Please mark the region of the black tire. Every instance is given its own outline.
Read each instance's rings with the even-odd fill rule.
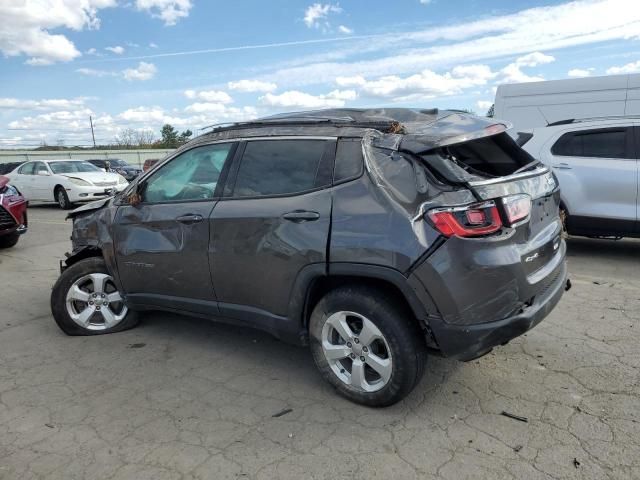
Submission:
[[[66,301],[67,293],[76,281],[87,275],[94,273],[98,273],[109,274],[103,259],[98,257],[92,257],[80,261],[67,268],[61,275],[56,282],[53,288],[50,301],[52,313],[57,324],[67,335],[76,336],[82,336],[106,334],[119,332],[135,327],[139,322],[139,317],[137,313],[130,310],[122,320],[111,328],[100,330],[92,330],[82,327],[72,319],[67,309]]]
[[[54,192],[56,200],[61,209],[66,210],[73,208],[73,204],[70,201],[66,192],[64,188],[58,187]]]
[[[388,293],[381,289],[364,286],[344,286],[331,291],[322,298],[315,307],[309,320],[310,346],[315,363],[323,377],[334,386],[338,393],[354,402],[371,407],[383,407],[392,405],[406,397],[419,382],[423,374],[426,360],[426,344],[423,333],[413,318],[412,313],[393,297],[389,297]],[[349,385],[342,381],[332,369],[325,356],[322,345],[322,332],[326,321],[333,314],[341,311],[353,312],[365,317],[375,325],[382,334],[388,345],[392,361],[392,373],[386,384],[379,391],[367,392]]]
[[[9,248],[10,248],[16,245],[20,237],[19,233],[13,233],[9,234],[0,236],[0,249]]]

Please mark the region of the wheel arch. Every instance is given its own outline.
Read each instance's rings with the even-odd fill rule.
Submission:
[[[311,312],[317,303],[326,293],[335,288],[349,284],[367,285],[376,288],[387,291],[405,306],[422,328],[427,324],[430,313],[436,313],[434,305],[430,304],[425,307],[424,300],[420,299],[409,279],[400,272],[392,268],[374,265],[351,263],[330,264],[327,271],[322,264],[309,265],[300,272],[296,280],[291,296],[289,311],[289,317],[298,320],[301,328],[302,336],[308,331],[308,323]]]
[[[94,246],[86,246],[74,251],[68,255],[64,262],[65,266],[64,266],[63,270],[77,263],[82,260],[89,258],[95,257],[104,258],[103,253],[101,248]]]

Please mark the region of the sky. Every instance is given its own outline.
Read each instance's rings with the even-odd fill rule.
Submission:
[[[212,124],[245,120],[281,112],[332,107],[408,106],[469,109],[484,115],[494,99],[497,84],[640,72],[640,0],[525,1],[521,0],[343,0],[338,2],[287,0],[225,2],[213,0],[0,0],[0,148],[34,147],[42,144],[91,145],[90,115],[93,119],[97,144],[109,144],[126,129],[158,133],[164,123],[199,133]]]

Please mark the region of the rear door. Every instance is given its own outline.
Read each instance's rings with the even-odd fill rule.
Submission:
[[[326,255],[332,204],[330,185],[336,144],[333,138],[257,139],[244,142],[231,170],[224,196],[213,211],[211,226],[213,278],[221,313],[226,316],[256,321],[256,317],[286,316],[294,282],[302,268],[310,264],[324,264],[327,260]]]
[[[144,180],[141,189],[142,202],[137,205],[125,205],[118,208],[114,225],[114,247],[120,279],[128,296],[134,303],[160,306],[203,313],[215,312],[215,294],[211,278],[208,251],[209,245],[210,215],[216,204],[221,193],[222,176],[228,159],[232,158],[237,143],[218,143],[193,148],[178,155]]]
[[[16,173],[11,175],[12,184],[16,186],[22,194],[27,200],[33,199],[33,187],[35,162],[28,162],[21,166]]]
[[[633,126],[617,126],[605,128],[589,128],[564,132],[550,147],[550,159],[546,162],[552,167],[559,180],[563,199],[569,212],[570,229],[598,231],[623,234],[632,230],[637,219],[638,169],[634,145]]]
[[[52,185],[52,177],[51,173],[44,162],[35,162],[34,173],[32,180],[32,189],[31,194],[33,199],[51,201],[54,197],[54,185]]]

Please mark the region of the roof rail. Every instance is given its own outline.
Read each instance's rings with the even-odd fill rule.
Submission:
[[[640,114],[636,114],[632,115],[621,115],[603,116],[576,118],[561,120],[553,122],[547,124],[547,126],[555,126],[568,124],[585,122],[601,120],[615,120],[636,119],[640,119]]]

